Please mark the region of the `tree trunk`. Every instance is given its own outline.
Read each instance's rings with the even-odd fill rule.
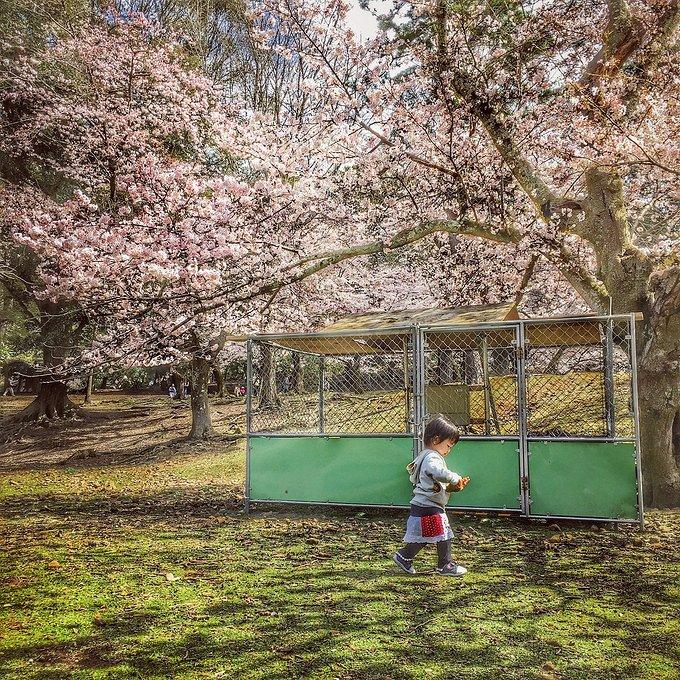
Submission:
[[[35,400],[10,420],[25,422],[38,420],[42,418],[52,419],[65,417],[78,412],[78,407],[68,399],[66,382],[46,378],[41,381],[38,389],[38,393]]]
[[[208,394],[208,386],[212,367],[208,359],[199,356],[195,356],[192,361],[192,382],[191,399],[192,421],[191,430],[189,434],[189,439],[207,439],[215,434],[212,424]]]
[[[458,373],[454,364],[454,355],[452,351],[448,350],[439,350],[437,353],[438,360],[437,365],[437,377],[440,385],[450,384],[458,381],[461,377]]]
[[[176,392],[174,399],[179,400],[183,399],[183,381],[181,376],[177,373],[173,372],[170,377],[170,383],[175,386]]]
[[[276,385],[276,372],[275,357],[273,348],[264,342],[261,346],[262,354],[262,366],[259,408],[273,408],[277,407],[281,404]]]
[[[476,384],[479,380],[479,377],[475,361],[475,352],[472,350],[467,350],[464,352],[463,367],[463,382],[468,385]]]
[[[664,376],[642,370],[639,374],[638,387],[639,393],[641,445],[643,466],[643,495],[645,503],[648,507],[663,508],[679,507],[680,503],[680,410],[677,406],[680,402],[680,383],[671,375]]]
[[[557,373],[559,368],[559,364],[564,354],[566,347],[558,347],[555,352],[544,371],[545,373],[550,374]]]
[[[84,401],[84,404],[88,404],[91,403],[91,398],[93,390],[93,372],[88,373],[87,383]]]
[[[364,382],[362,379],[360,368],[361,368],[361,358],[358,354],[351,357],[346,373],[347,377],[344,389],[345,391],[357,394],[364,392]]]
[[[105,374],[102,378],[100,385],[100,390],[105,390],[107,387],[108,380],[108,376],[106,375]]]
[[[52,419],[61,418],[78,412],[78,407],[68,399],[66,380],[68,376],[59,370],[61,368],[70,348],[77,347],[86,321],[74,315],[67,314],[64,307],[48,301],[40,301],[38,305],[40,312],[40,342],[42,346],[43,364],[50,373],[40,378],[36,399],[10,420],[17,421],[29,421],[44,418]]]
[[[644,498],[647,507],[664,508],[680,506],[680,418],[680,315],[677,311],[680,306],[680,276],[674,277],[669,269],[666,277],[657,277],[654,286],[654,303],[646,309],[644,322],[638,325],[638,387]],[[672,295],[664,294],[669,289]]]
[[[300,354],[293,354],[292,361],[291,390],[298,395],[304,393],[304,372]]]
[[[644,321],[637,326],[638,388],[644,501],[647,507],[667,508],[680,506],[680,454],[674,445],[673,430],[680,407],[680,271],[677,265],[657,267],[645,251],[638,248],[629,223],[622,182],[615,171],[594,166],[586,172],[587,199],[585,220],[580,224],[579,233],[591,243],[596,254],[598,278],[604,283],[615,313],[644,312]]]
[[[515,370],[513,354],[513,348],[489,348],[489,362],[491,373],[494,375],[503,375],[514,374]]]
[[[216,363],[213,368],[215,375],[216,382],[217,386],[217,397],[224,397],[224,377],[222,373],[221,367]]]

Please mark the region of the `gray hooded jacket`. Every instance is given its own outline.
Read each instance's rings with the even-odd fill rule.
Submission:
[[[444,489],[448,483],[457,484],[461,478],[457,473],[448,470],[443,456],[432,449],[424,449],[421,453],[407,468],[409,472],[411,481],[414,486],[413,504],[426,507],[433,507],[445,508],[451,494]]]

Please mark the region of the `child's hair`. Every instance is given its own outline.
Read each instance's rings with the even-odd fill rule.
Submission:
[[[443,416],[438,416],[428,422],[425,428],[423,439],[426,446],[440,443],[445,440],[450,439],[454,441],[454,444],[458,442],[460,438],[460,432],[458,428]]]

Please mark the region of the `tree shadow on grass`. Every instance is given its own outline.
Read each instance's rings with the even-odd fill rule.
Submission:
[[[98,468],[133,464],[156,463],[198,451],[205,453],[205,445],[216,449],[239,438],[232,429],[244,419],[239,413],[221,415],[217,409],[214,414],[215,437],[205,442],[192,442],[186,436],[190,427],[190,410],[188,404],[173,406],[152,403],[146,406],[134,405],[116,409],[102,408],[82,410],[82,418],[46,423],[11,424],[0,420],[0,472],[58,469],[64,466],[83,468]]]
[[[244,517],[238,497],[219,485],[195,489],[179,486],[152,493],[118,493],[102,498],[78,498],[54,494],[3,500],[0,510],[14,518],[25,518],[27,512],[42,512],[84,531],[110,526],[109,540],[121,528],[150,529],[141,548],[151,564],[180,564],[196,572],[183,578],[182,585],[196,582],[197,620],[186,620],[172,608],[153,614],[142,609],[124,610],[86,636],[76,637],[65,649],[74,649],[73,669],[88,657],[127,668],[141,676],[178,677],[227,669],[229,677],[267,678],[312,677],[383,678],[449,677],[446,668],[462,677],[535,677],[544,661],[557,657],[572,677],[601,680],[644,673],[644,660],[631,660],[639,651],[662,655],[668,663],[678,662],[670,633],[640,630],[644,618],[660,611],[669,617],[677,606],[672,597],[673,569],[652,580],[641,577],[645,547],[631,544],[629,534],[577,532],[563,544],[545,544],[550,532],[539,526],[523,527],[509,521],[492,525],[472,522],[463,527],[472,543],[455,543],[455,549],[471,568],[470,577],[460,581],[425,575],[410,579],[389,562],[392,549],[399,545],[405,513],[311,511],[307,514],[279,511]],[[599,667],[582,676],[575,647],[618,642],[633,652],[612,668]],[[63,644],[18,647],[15,660],[45,655],[45,678],[60,664]],[[637,625],[622,617],[620,623],[597,609],[575,607],[582,600],[596,600],[600,606],[630,615]],[[157,526],[169,527],[175,540],[155,542]],[[541,626],[550,621],[560,623],[550,642]],[[645,556],[662,568],[667,553],[658,551]],[[132,564],[138,551],[127,537],[124,552]],[[110,563],[94,552],[87,557],[103,569]],[[185,537],[195,541],[190,555],[181,543]],[[512,661],[507,650],[520,650],[521,661]],[[418,566],[434,562],[431,549]],[[213,588],[207,598],[200,587],[207,584]],[[223,535],[217,517],[227,517]],[[605,650],[596,657],[604,664],[609,653]],[[210,525],[215,532],[192,532]]]
[[[99,521],[134,519],[150,525],[179,516],[186,516],[187,520],[222,516],[229,514],[243,513],[242,492],[237,485],[203,485],[199,488],[178,486],[151,493],[105,493],[83,496],[48,493],[36,495],[21,495],[6,497],[0,501],[0,515],[8,519],[25,517],[32,513],[44,516],[59,517],[87,524]]]
[[[254,605],[236,601],[211,603],[200,611],[211,618],[198,630],[180,630],[170,639],[149,637],[148,632],[166,627],[177,631],[179,621],[141,610],[123,612],[104,622],[91,636],[80,636],[67,643],[22,646],[12,650],[6,660],[36,659],[44,668],[39,677],[66,677],[55,666],[67,665],[71,670],[124,667],[140,676],[181,677],[199,672],[207,673],[227,669],[230,677],[267,678],[322,677],[414,679],[424,677],[418,666],[428,664],[428,677],[446,677],[447,667],[459,677],[491,677],[491,671],[505,671],[504,677],[534,677],[546,659],[556,658],[555,647],[523,631],[512,630],[516,619],[507,620],[504,627],[473,629],[468,614],[479,610],[475,598],[488,598],[487,593],[446,592],[434,597],[428,577],[404,581],[376,566],[356,569],[342,565],[335,569],[289,571],[271,576],[266,600]],[[613,671],[632,677],[644,669],[644,661],[619,663],[612,669],[590,669],[588,676],[571,673],[569,678],[586,677],[601,680],[617,677]],[[522,663],[513,663],[502,651],[510,647],[523,648]],[[367,605],[385,602],[381,615]],[[319,602],[322,596],[331,594],[334,603]],[[292,601],[304,593],[307,599],[293,606]],[[270,608],[275,613],[267,617],[258,607]],[[565,639],[567,657],[574,655]],[[355,593],[356,584],[362,584],[362,594]],[[506,595],[512,596],[513,587],[506,587]]]
[[[122,613],[116,620],[104,622],[96,634],[89,636],[77,636],[70,640],[44,644],[16,645],[10,649],[5,649],[0,657],[0,670],[9,675],[14,662],[31,660],[37,667],[36,675],[41,678],[55,678],[70,677],[75,670],[91,670],[111,668],[119,664],[121,660],[118,656],[117,647],[123,640],[127,643],[143,634],[159,618],[150,612],[135,611]]]

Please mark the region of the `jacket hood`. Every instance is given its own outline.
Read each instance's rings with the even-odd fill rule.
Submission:
[[[432,453],[438,453],[433,450],[426,448],[410,463],[407,466],[411,483],[416,484],[418,480],[420,467],[425,457]]]

